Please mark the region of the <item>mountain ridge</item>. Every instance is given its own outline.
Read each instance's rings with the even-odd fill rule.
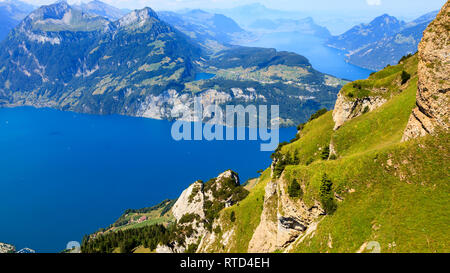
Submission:
[[[422,37],[423,32],[431,21],[435,18],[437,12],[430,12],[408,23],[406,23],[386,14],[376,18],[368,24],[363,24],[356,26],[340,36],[334,36],[327,41],[328,46],[336,48],[347,52],[346,57],[347,61],[355,65],[372,70],[379,70],[390,64],[396,64],[402,56],[409,54],[413,54],[417,51],[417,47]],[[370,36],[371,32],[374,35]]]
[[[273,49],[251,48],[232,46],[211,55],[204,51],[204,47],[164,21],[160,20],[156,12],[149,8],[133,11],[117,21],[112,22],[104,17],[83,12],[65,3],[58,3],[53,5],[44,6],[32,13],[14,29],[2,45],[3,50],[0,54],[0,80],[4,83],[0,88],[0,103],[4,106],[21,106],[52,107],[58,109],[97,114],[118,114],[160,119],[173,119],[178,117],[180,103],[185,107],[191,107],[195,96],[208,98],[205,105],[217,102],[221,105],[228,103],[245,105],[251,103],[261,104],[272,103],[282,105],[290,104],[294,106],[281,111],[282,124],[287,125],[302,121],[319,108],[330,107],[334,104],[334,96],[345,81],[321,73],[312,68],[310,64],[287,62],[287,57],[303,61],[303,56],[285,52],[276,53]],[[217,76],[211,79],[195,81],[196,73],[211,73]],[[259,66],[247,66],[252,60],[259,60]],[[230,56],[221,63],[216,61],[221,55]],[[277,63],[272,57],[282,61]],[[273,90],[280,90],[276,95]]]

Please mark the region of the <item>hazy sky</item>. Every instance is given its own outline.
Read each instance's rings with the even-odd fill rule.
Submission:
[[[349,0],[258,0],[163,0],[102,0],[105,2],[121,8],[126,8],[133,9],[148,6],[158,10],[173,10],[187,8],[224,8],[258,2],[272,8],[288,10],[342,12],[350,13],[358,11],[362,12],[387,13],[399,16],[411,16],[438,9],[447,1],[443,0]],[[36,5],[41,5],[55,2],[55,0],[21,0]],[[89,0],[69,0],[70,3],[79,2],[89,2]]]

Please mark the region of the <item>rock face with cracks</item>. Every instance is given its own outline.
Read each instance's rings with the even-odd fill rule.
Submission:
[[[264,205],[260,223],[254,233],[249,245],[248,251],[262,253],[273,252],[277,250],[286,248],[290,245],[307,230],[309,226],[316,222],[320,215],[324,215],[324,211],[318,201],[312,206],[307,206],[302,199],[288,197],[287,188],[287,182],[282,175],[280,179],[269,182],[265,188]]]
[[[166,245],[159,245],[155,251],[159,253],[181,253],[187,251],[195,251],[208,248],[210,244],[214,243],[216,235],[215,229],[221,224],[218,221],[220,211],[235,204],[247,196],[248,192],[240,184],[239,176],[235,172],[228,170],[217,177],[205,183],[198,181],[189,186],[180,196],[172,208],[172,212],[177,222],[177,228],[175,232],[175,240]],[[223,240],[228,241],[234,231],[230,231],[223,235]]]
[[[429,134],[433,134],[437,128],[445,130],[449,130],[449,104],[450,100],[449,96],[450,84],[450,39],[448,33],[450,29],[450,4],[448,1],[435,19],[424,32],[424,36],[419,46],[418,82],[417,101],[416,100],[417,107],[413,110],[403,137],[404,141]]]

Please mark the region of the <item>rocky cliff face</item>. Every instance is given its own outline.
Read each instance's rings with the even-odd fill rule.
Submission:
[[[11,245],[3,243],[0,243],[0,253],[11,253],[15,252],[15,247]]]
[[[334,131],[338,129],[347,121],[351,119],[359,116],[368,111],[372,111],[383,105],[387,100],[381,97],[371,97],[361,98],[353,100],[348,98],[340,92],[338,96],[333,113],[333,119],[335,123]]]
[[[178,253],[198,251],[203,251],[208,248],[210,244],[214,243],[218,232],[215,231],[221,226],[218,218],[220,211],[237,203],[247,196],[248,192],[240,185],[240,181],[238,176],[235,172],[228,170],[217,177],[205,183],[198,181],[189,186],[180,196],[171,211],[176,219],[177,228],[175,232],[173,241],[165,245],[159,245],[155,251],[159,253]]]
[[[450,100],[448,91],[450,90],[450,39],[448,33],[450,30],[450,2],[447,2],[442,9],[436,18],[428,27],[424,32],[424,36],[419,46],[418,82],[417,101],[417,106],[412,113],[402,140],[407,140],[433,133],[437,128],[441,128],[445,130],[449,130],[449,104]]]
[[[270,181],[265,188],[264,205],[260,223],[254,233],[249,245],[248,251],[253,253],[257,252],[264,253],[273,252],[280,249],[286,249],[302,235],[324,212],[319,202],[315,202],[313,206],[307,206],[301,198],[290,198],[287,192],[287,183],[283,176],[279,179]]]

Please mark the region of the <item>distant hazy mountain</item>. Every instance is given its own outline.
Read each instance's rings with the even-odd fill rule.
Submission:
[[[241,47],[235,46],[213,54],[195,39],[190,38],[164,21],[150,8],[133,11],[116,21],[71,7],[65,1],[54,4],[40,7],[23,20],[0,45],[0,105],[13,106],[28,105],[38,107],[49,107],[86,113],[105,114],[119,114],[160,119],[172,119],[178,117],[180,111],[192,105],[196,95],[201,96],[203,104],[261,104],[280,105],[282,123],[292,125],[303,121],[320,108],[330,107],[335,103],[337,93],[345,82],[314,70],[306,58],[297,54],[277,51],[273,49]],[[241,31],[239,27],[225,17],[206,14],[197,10],[187,17],[215,24],[209,29]],[[187,24],[196,26],[202,25],[196,22]]]
[[[243,39],[248,38],[251,34],[243,30],[235,21],[230,18],[220,14],[215,14],[196,9],[183,13],[178,13],[166,11],[160,12],[158,14],[160,18],[199,43],[207,49],[215,51],[224,49],[227,44],[233,44]]]
[[[423,23],[427,23],[428,24],[435,19],[439,12],[440,11],[436,10],[428,13],[422,16],[407,24],[407,28],[408,27],[421,24]]]
[[[416,52],[424,30],[428,25],[437,16],[437,11],[423,15],[412,22],[406,23],[402,22],[393,17],[386,15],[380,16],[367,25],[360,25],[353,28],[342,35],[330,38],[328,42],[330,46],[347,51],[347,61],[358,66],[373,70],[378,70],[383,68],[389,64],[397,64],[401,57],[410,53],[412,54]]]
[[[12,29],[34,9],[34,7],[30,5],[20,1],[14,0],[6,0],[0,2],[0,41],[4,39]]]
[[[328,29],[324,27],[317,25],[311,17],[308,17],[303,19],[276,19],[272,20],[268,19],[258,19],[248,26],[250,30],[254,30],[268,32],[296,32],[307,35],[312,35],[325,38],[329,38],[331,35]]]
[[[80,9],[84,12],[92,13],[109,19],[114,21],[119,19],[125,15],[126,14],[130,12],[129,10],[121,9],[112,6],[100,1],[96,0],[95,0],[88,3],[82,3],[78,5],[75,5],[72,7]]]
[[[350,52],[364,47],[371,43],[378,41],[382,39],[393,35],[401,30],[405,23],[392,16],[385,14],[381,16],[376,18],[368,24],[361,24],[352,28],[348,31],[341,35],[332,37],[329,39],[328,44],[333,47]]]
[[[245,5],[232,8],[228,9],[217,9],[213,11],[217,13],[223,14],[231,18],[237,22],[242,26],[246,27],[250,25],[257,20],[262,19],[266,19],[273,20],[282,18],[287,19],[297,19],[305,16],[296,11],[291,12],[287,11],[277,10],[268,8],[258,2],[253,4]]]

